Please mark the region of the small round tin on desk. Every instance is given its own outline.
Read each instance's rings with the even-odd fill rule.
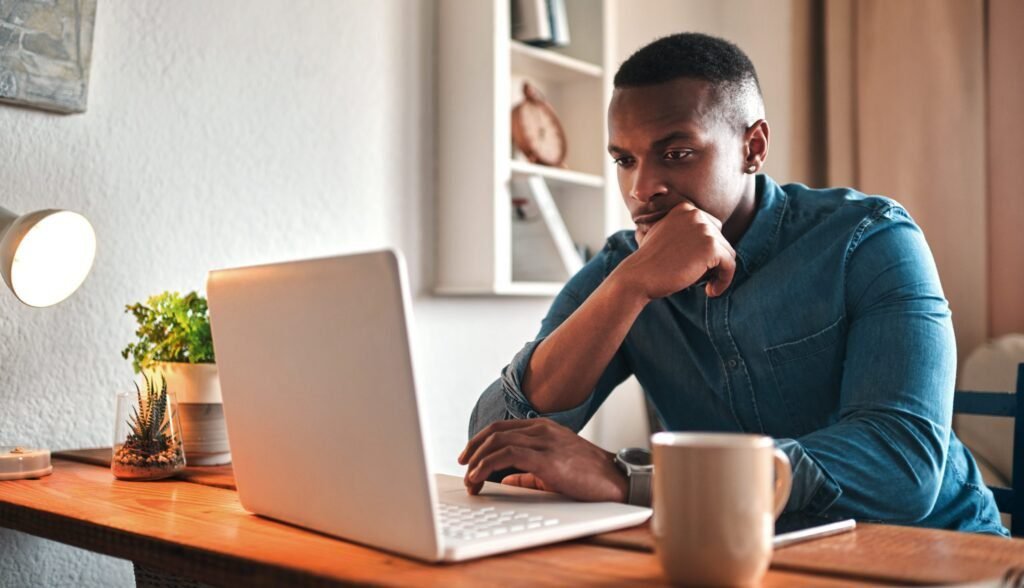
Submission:
[[[52,473],[52,466],[50,460],[50,451],[46,449],[32,449],[14,446],[0,446],[0,481],[42,477]]]

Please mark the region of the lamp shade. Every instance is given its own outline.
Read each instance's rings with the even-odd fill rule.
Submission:
[[[80,286],[90,271],[95,256],[96,240],[94,231],[88,220],[80,214],[71,211],[50,209],[19,215],[0,207],[0,272],[5,283],[23,303],[35,307],[44,307],[56,304],[68,297]]]

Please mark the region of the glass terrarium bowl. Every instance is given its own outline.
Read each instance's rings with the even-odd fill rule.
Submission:
[[[169,477],[184,469],[185,461],[177,406],[173,393],[168,392],[165,381],[158,379],[145,379],[145,387],[118,394],[111,471],[116,478],[127,480],[154,480]]]

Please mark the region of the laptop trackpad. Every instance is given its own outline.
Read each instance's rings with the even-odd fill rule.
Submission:
[[[486,507],[493,503],[513,508],[517,505],[523,508],[549,507],[557,505],[564,509],[567,506],[578,507],[587,504],[567,498],[559,494],[490,482],[486,482],[480,494],[473,496],[469,495],[464,484],[462,477],[439,474],[435,474],[437,485],[439,501],[443,503],[464,505],[476,508]]]

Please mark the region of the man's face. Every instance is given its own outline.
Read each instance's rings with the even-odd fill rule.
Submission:
[[[641,243],[649,228],[674,206],[685,200],[720,220],[726,228],[743,197],[749,176],[744,175],[744,129],[736,127],[727,116],[716,116],[714,109],[719,108],[709,81],[683,78],[657,85],[615,89],[609,108],[609,152],[616,161],[620,191],[637,227],[637,241]]]

